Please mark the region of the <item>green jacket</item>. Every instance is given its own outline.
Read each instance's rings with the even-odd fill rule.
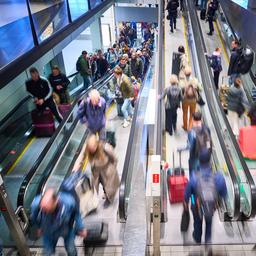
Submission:
[[[80,75],[83,76],[90,76],[91,74],[91,69],[90,69],[88,60],[87,60],[81,55],[79,58],[79,60],[81,68]]]
[[[130,80],[127,76],[123,74],[121,80],[120,86],[120,90],[122,94],[123,99],[130,98],[134,97],[134,93],[132,85]]]

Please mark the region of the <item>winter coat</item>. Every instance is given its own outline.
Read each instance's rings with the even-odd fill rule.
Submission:
[[[247,106],[247,102],[246,97],[242,88],[238,88],[234,86],[233,86],[229,88],[227,95],[227,106],[228,110],[236,112],[239,107],[241,103],[246,107]]]
[[[185,79],[186,77],[184,71],[186,66],[188,66],[188,58],[186,54],[184,53],[185,54],[181,54],[180,59],[180,66],[179,79]]]
[[[105,58],[100,58],[102,59],[97,59],[96,64],[97,62],[97,74],[99,78],[104,76],[106,73],[109,67],[109,63],[108,62]]]
[[[139,58],[135,58],[137,59],[131,59],[131,63],[130,61],[131,66],[131,70],[132,76],[133,76],[137,79],[140,78],[142,78],[143,70],[143,63],[141,59]]]
[[[235,49],[233,49],[231,53],[229,65],[228,70],[228,76],[230,76],[230,75],[238,73],[238,62],[240,54],[240,51],[243,49],[237,48]]]
[[[170,0],[167,5],[166,9],[168,12],[170,16],[177,17],[177,9],[179,6],[179,1],[177,0]]]
[[[163,96],[162,94],[161,98],[167,97],[167,99],[165,103],[165,108],[168,109],[177,109],[180,105],[181,100],[182,102],[182,92],[181,88],[177,85],[172,85],[168,87],[164,90]]]
[[[218,72],[216,71],[220,72],[222,71],[221,56],[219,52],[214,51],[212,55],[212,56],[209,57],[209,58],[211,61],[211,68],[214,70],[212,71]]]
[[[79,61],[81,67],[80,74],[82,76],[89,76],[91,75],[91,71],[89,63],[90,62],[86,59],[81,55],[82,56],[80,56],[78,61]]]
[[[120,81],[117,81],[119,89],[121,93],[123,98],[126,99],[126,98],[130,98],[134,97],[134,94],[132,85],[130,80],[127,76],[123,74],[120,79]]]
[[[59,75],[55,76],[52,74],[49,76],[49,81],[52,87],[54,92],[59,93],[66,91],[67,88],[70,83],[69,79],[67,78],[65,74],[60,73]],[[60,90],[57,89],[58,84],[59,86],[60,84],[63,88]]]
[[[92,172],[92,183],[98,194],[99,188],[99,183],[101,183],[103,187],[105,193],[108,200],[112,203],[114,199],[115,195],[120,183],[119,176],[117,170],[117,159],[114,153],[113,147],[110,144],[106,143],[101,143],[100,142],[99,147],[103,147],[104,154],[103,159],[98,159],[94,158],[90,163]]]

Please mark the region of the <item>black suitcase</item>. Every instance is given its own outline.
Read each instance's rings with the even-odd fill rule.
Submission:
[[[205,20],[206,18],[206,10],[204,9],[202,9],[200,13],[200,18],[201,20]]]
[[[173,52],[172,61],[172,74],[174,74],[178,76],[180,71],[180,64],[181,60],[180,58],[181,54],[176,52]]]
[[[174,155],[174,151],[173,153],[173,174],[171,175],[176,176],[185,176],[185,173],[184,168],[181,167],[181,158],[182,150],[178,150],[179,156],[179,167],[174,167],[175,166]]]
[[[108,238],[108,224],[101,222],[86,222],[85,225],[85,229],[86,229],[88,233],[86,238],[84,240],[84,245],[87,246],[103,244],[107,242]]]

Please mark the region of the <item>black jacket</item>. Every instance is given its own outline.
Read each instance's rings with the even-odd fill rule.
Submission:
[[[97,59],[97,73],[98,77],[100,77],[104,76],[107,71],[109,67],[109,65],[106,59],[102,58],[103,59]]]
[[[240,53],[242,49],[238,48],[234,49],[233,49],[231,53],[229,66],[228,69],[228,76],[230,76],[232,74],[238,73],[238,62],[240,54]]]
[[[69,79],[67,78],[65,74],[60,74],[56,76],[53,76],[52,73],[49,77],[49,81],[55,93],[56,92],[62,92],[66,91],[67,88],[70,83]],[[57,90],[57,86],[60,85],[64,88],[60,90]]]
[[[35,81],[31,79],[27,80],[26,83],[26,90],[34,97],[39,99],[43,99],[44,101],[52,97],[52,89],[48,81],[44,78],[40,77],[39,80]]]
[[[177,8],[179,7],[179,3],[178,0],[170,0],[167,5],[166,10],[168,11],[169,15],[174,16],[178,17],[177,16]]]

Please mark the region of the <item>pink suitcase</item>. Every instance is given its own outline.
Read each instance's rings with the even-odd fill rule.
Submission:
[[[39,111],[35,109],[35,110],[32,111],[31,115],[36,137],[50,137],[55,131],[55,125],[53,116],[50,110],[46,109],[41,115]]]
[[[68,115],[71,110],[72,106],[71,104],[60,104],[59,106],[58,104],[59,111],[63,117],[63,118],[67,117],[65,116]],[[73,120],[73,115],[69,118],[68,122],[72,122]]]
[[[256,126],[247,126],[240,129],[238,142],[239,142],[240,149],[244,157],[247,158],[254,160],[256,160]]]

